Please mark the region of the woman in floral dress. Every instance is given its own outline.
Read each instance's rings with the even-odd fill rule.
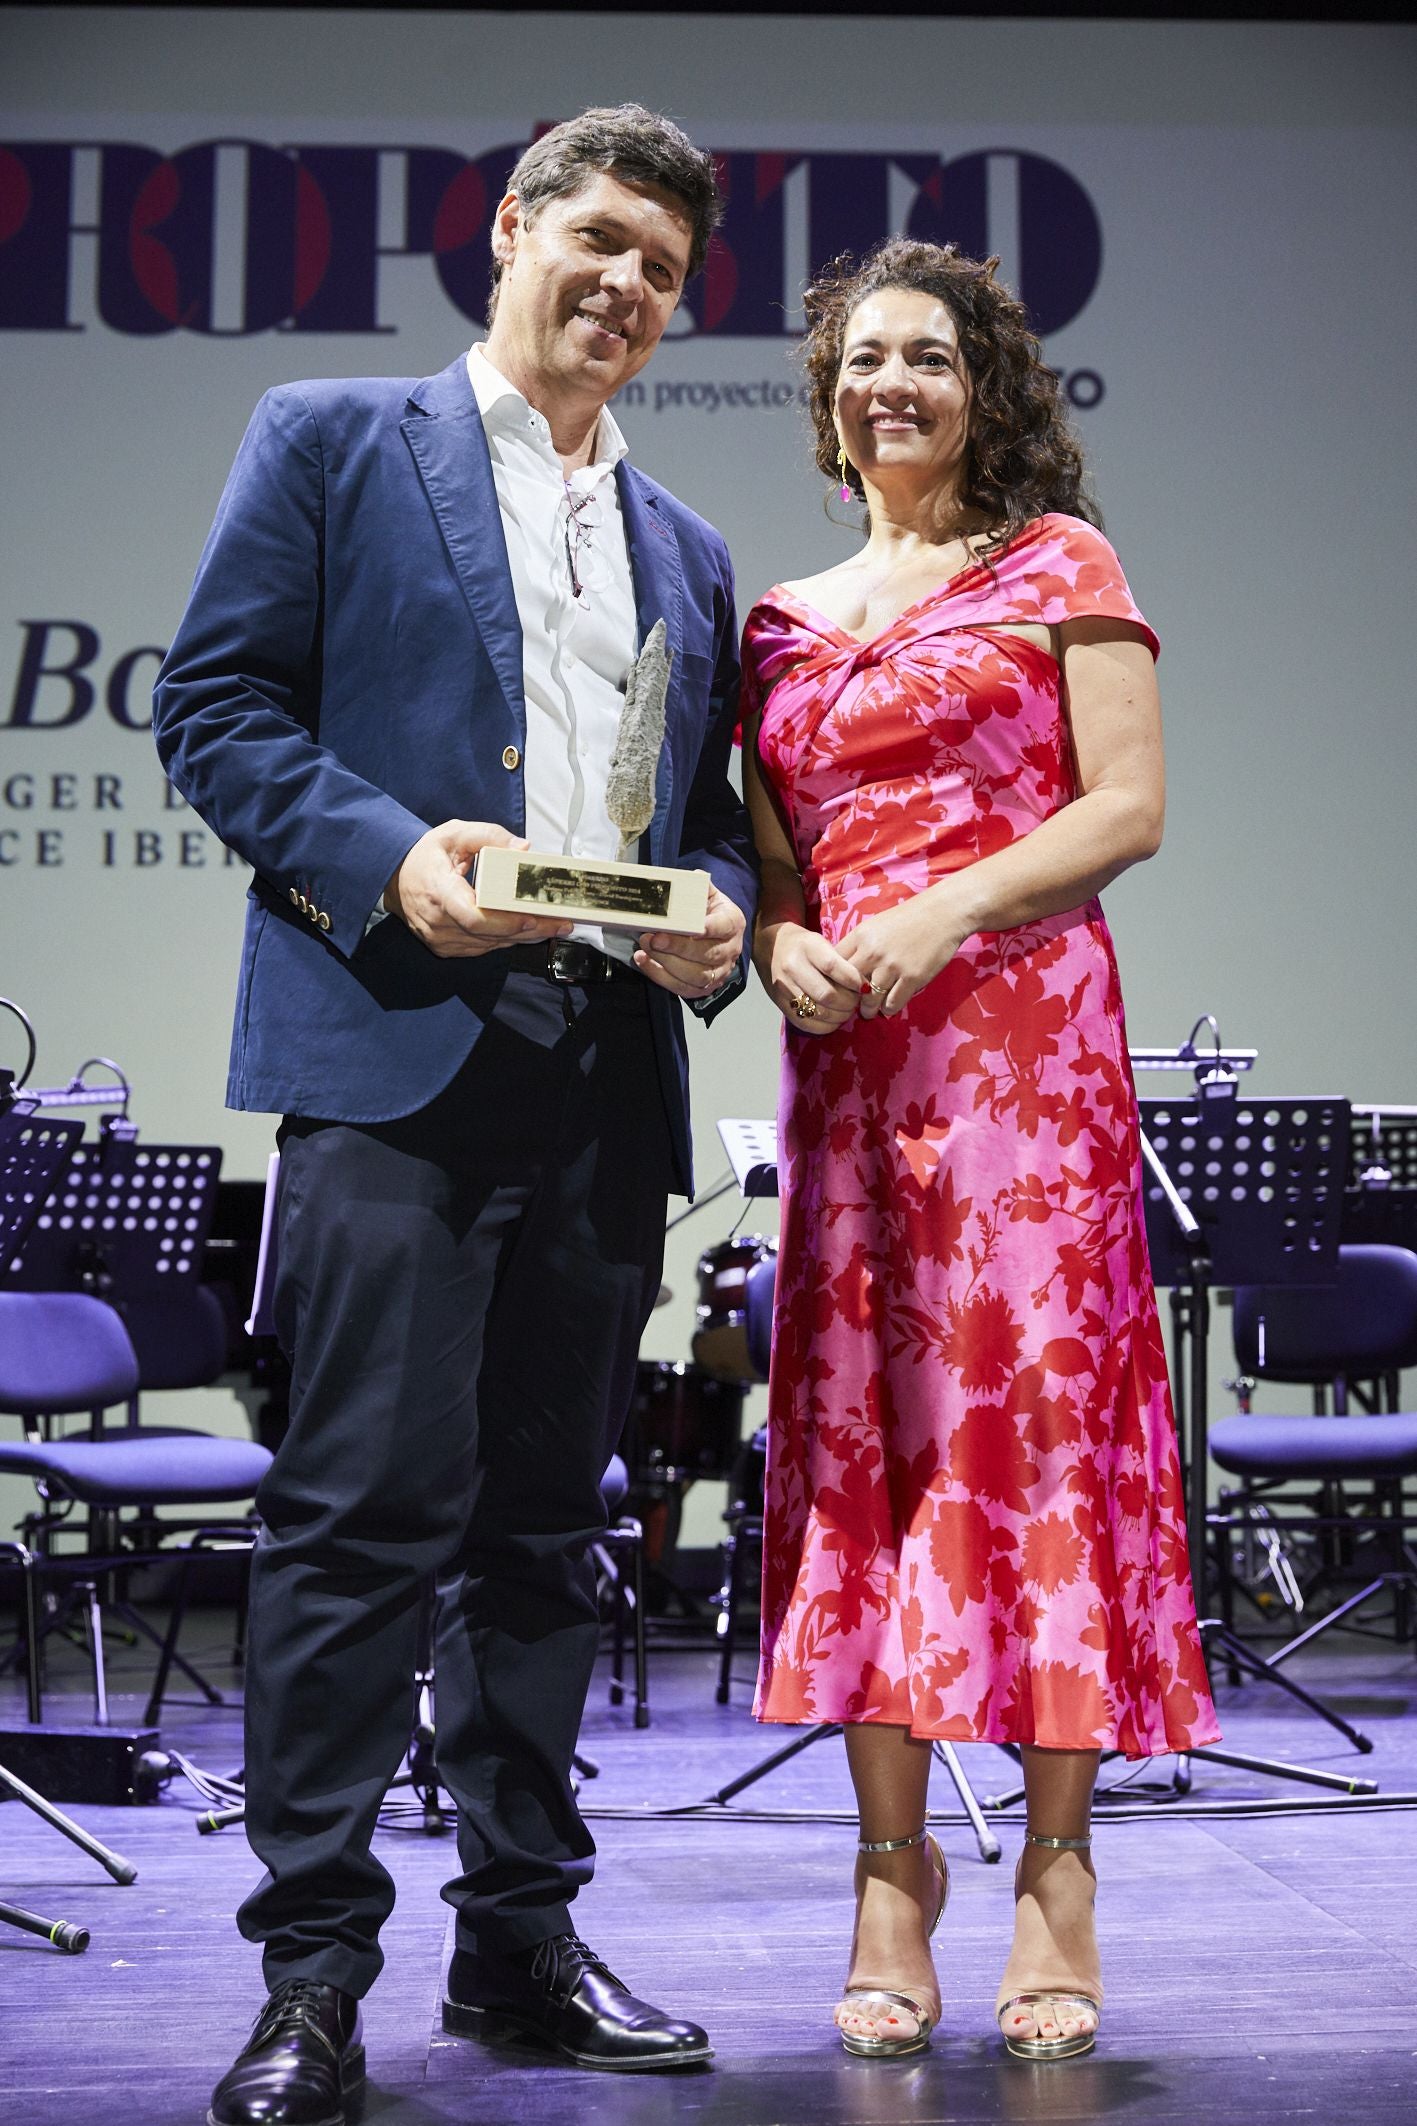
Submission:
[[[771,1387],[760,1718],[844,1724],[860,1816],[856,1934],[837,2026],[852,2052],[918,2051],[941,2010],[928,1938],[948,1890],[942,1854],[923,1830],[931,1738],[1021,1744],[1029,1820],[997,2013],[1010,2051],[1052,2059],[1090,2048],[1102,2005],[1088,1820],[1100,1749],[1140,1756],[1198,1746],[1218,1735],[1195,1625],[1173,1421],[1143,1228],[1137,1119],[1113,946],[1095,895],[1161,840],[1163,775],[1152,635],[1085,497],[1079,454],[1022,309],[985,267],[948,249],[893,238],[858,267],[839,261],[808,294],[807,361],[820,464],[868,505],[866,544],[847,562],[763,597],[745,625],[745,762],[764,875],[755,962],[785,1021],[780,1129],[783,1220]]]

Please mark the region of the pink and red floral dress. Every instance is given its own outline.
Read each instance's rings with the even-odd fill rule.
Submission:
[[[905,1010],[814,1039],[785,1024],[780,1119],[783,1215],[770,1397],[762,1659],[756,1713],[769,1722],[883,1721],[934,1737],[1161,1754],[1218,1737],[1195,1625],[1175,1433],[1143,1225],[1137,1118],[1113,945],[1097,902],[1023,927],[974,937]],[[829,938],[1026,834],[1076,795],[1056,661],[1008,627],[1104,616],[1132,624],[1156,650],[1110,545],[1084,521],[1052,514],[1030,524],[992,568],[973,564],[865,643],[780,588],[752,608],[744,635],[748,703],[761,706],[758,756],[792,833],[812,922]]]

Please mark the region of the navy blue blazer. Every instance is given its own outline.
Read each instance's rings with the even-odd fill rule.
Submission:
[[[348,1121],[383,1121],[420,1109],[451,1080],[478,1038],[506,973],[500,958],[438,959],[395,918],[365,929],[385,885],[426,828],[452,818],[484,819],[524,832],[522,639],[486,440],[462,356],[432,379],[321,380],[276,388],[258,405],[228,480],[185,613],[157,680],[153,729],[169,777],[220,838],[253,866],[233,1037],[229,1105]],[[644,860],[703,868],[752,921],[756,873],[746,815],[728,777],[739,669],[731,567],[719,534],[624,460],[616,470],[642,639],[662,616],[674,656],[655,814],[640,849]],[[652,1029],[682,1187],[691,1181],[687,1058],[679,1000],[649,984]],[[747,949],[732,982],[701,1013],[708,1019],[744,986]]]

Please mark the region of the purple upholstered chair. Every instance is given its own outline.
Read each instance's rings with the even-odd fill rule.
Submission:
[[[140,1392],[186,1389],[210,1384],[224,1371],[227,1362],[228,1328],[220,1300],[209,1287],[188,1282],[169,1291],[124,1301],[122,1318],[138,1361]],[[130,1413],[137,1422],[136,1408]]]
[[[1210,1454],[1223,1470],[1244,1480],[1239,1490],[1222,1494],[1222,1518],[1241,1527],[1274,1526],[1269,1503],[1283,1485],[1318,1485],[1303,1516],[1318,1534],[1330,1564],[1338,1557],[1339,1539],[1378,1538],[1391,1564],[1271,1658],[1276,1662],[1358,1609],[1386,1586],[1393,1591],[1398,1636],[1407,1637],[1411,1623],[1411,1592],[1417,1573],[1405,1544],[1404,1480],[1417,1474],[1417,1414],[1398,1410],[1400,1372],[1417,1364],[1417,1253],[1383,1244],[1341,1247],[1336,1284],[1326,1288],[1240,1287],[1235,1292],[1234,1339],[1241,1372],[1251,1379],[1310,1385],[1314,1392],[1314,1411],[1299,1415],[1260,1414],[1246,1408],[1210,1426]],[[1222,1599],[1233,1600],[1228,1545],[1222,1542]],[[1348,1407],[1356,1399],[1367,1405],[1358,1415]]]
[[[0,1292],[0,1410],[22,1418],[26,1437],[19,1443],[0,1442],[0,1470],[33,1477],[46,1503],[37,1547],[9,1542],[2,1547],[19,1562],[25,1576],[29,1718],[38,1722],[42,1707],[39,1584],[50,1575],[75,1579],[86,1592],[94,1663],[96,1719],[108,1720],[99,1589],[102,1574],[153,1556],[121,1547],[120,1518],[129,1509],[238,1503],[250,1501],[272,1457],[253,1443],[188,1432],[144,1432],[141,1427],[104,1428],[104,1412],[116,1405],[133,1405],[143,1373],[124,1323],[113,1309],[86,1294]],[[89,1546],[82,1554],[55,1555],[49,1543],[71,1503],[87,1507]],[[91,1427],[84,1436],[53,1436],[54,1419],[86,1413]],[[156,1694],[171,1662],[178,1608],[164,1646]]]

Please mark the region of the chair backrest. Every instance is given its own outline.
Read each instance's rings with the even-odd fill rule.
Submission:
[[[1342,1375],[1361,1380],[1417,1365],[1417,1253],[1388,1245],[1353,1245],[1340,1248],[1336,1284],[1326,1287],[1241,1286],[1235,1290],[1233,1334],[1237,1359],[1243,1372],[1265,1379],[1318,1384]]]
[[[28,1416],[88,1412],[129,1400],[137,1392],[141,1373],[131,1340],[116,1312],[100,1300],[84,1294],[61,1292],[0,1292],[0,1410]]]
[[[158,1295],[145,1295],[124,1303],[123,1320],[139,1363],[141,1390],[178,1389],[209,1385],[225,1368],[228,1344],[227,1323],[219,1298],[206,1286],[189,1284]]]

